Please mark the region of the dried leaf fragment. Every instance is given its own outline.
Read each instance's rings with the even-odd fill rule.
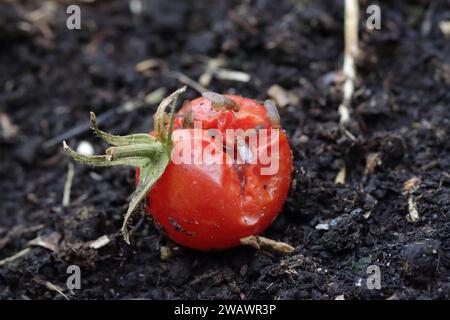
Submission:
[[[367,175],[371,175],[374,171],[376,167],[382,164],[381,156],[380,152],[374,152],[376,153],[371,153],[367,156],[366,163],[365,174]]]
[[[61,234],[60,233],[55,231],[56,232],[53,232],[47,236],[43,237],[40,236],[28,242],[28,246],[39,246],[47,249],[53,252],[57,253],[60,249],[59,242],[61,238]]]
[[[413,176],[415,177],[413,177],[405,182],[403,186],[403,189],[405,193],[412,193],[417,190],[420,184],[421,180],[419,177]]]
[[[295,249],[295,248],[288,244],[283,242],[273,240],[265,237],[259,236],[252,236],[254,235],[246,237],[240,239],[240,243],[243,245],[248,245],[253,247],[258,250],[265,247],[281,253],[287,254],[292,253]]]

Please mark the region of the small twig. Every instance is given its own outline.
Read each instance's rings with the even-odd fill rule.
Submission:
[[[160,60],[156,59],[147,59],[145,60],[144,60],[135,65],[135,70],[138,72],[142,73],[147,71],[161,66],[162,64]]]
[[[433,15],[436,3],[436,2],[431,1],[426,12],[425,13],[424,18],[421,25],[421,34],[423,37],[427,37],[430,33],[432,28],[432,23]]]
[[[355,67],[355,58],[358,53],[358,36],[359,14],[359,7],[358,0],[345,0],[345,19],[344,24],[345,42],[344,55],[343,72],[346,77],[343,86],[343,100],[339,107],[338,111],[340,115],[340,123],[343,127],[350,121],[350,109],[352,97],[354,90],[354,83],[356,74]]]
[[[96,239],[85,244],[90,248],[97,250],[105,246],[110,243],[111,240],[109,236],[108,238],[108,235],[104,235]]]
[[[68,163],[68,167],[66,179],[64,187],[62,206],[65,207],[69,206],[70,202],[70,197],[74,174],[74,166],[72,162],[71,161]]]
[[[33,280],[35,282],[38,284],[45,286],[48,289],[56,292],[62,296],[67,300],[70,300],[67,295],[63,293],[63,289],[61,287],[57,286],[50,282],[45,280],[39,279],[41,278],[34,277]]]
[[[249,74],[245,72],[239,71],[223,68],[217,68],[214,72],[215,77],[220,80],[225,80],[241,82],[246,82],[250,81],[251,78]]]
[[[171,71],[167,73],[170,74],[168,75],[177,79],[182,83],[192,88],[198,92],[201,93],[208,91],[206,88],[199,83],[192,79],[186,75],[178,71]]]
[[[26,233],[37,231],[45,227],[45,225],[44,224],[41,224],[27,228],[21,225],[15,226],[2,238],[0,240],[0,250],[4,248],[11,240],[20,236]]]
[[[30,252],[31,249],[30,248],[26,248],[18,252],[12,256],[6,258],[2,260],[0,260],[0,267],[7,263],[12,262],[17,259],[26,255]]]
[[[240,239],[240,243],[243,245],[248,245],[253,247],[258,250],[262,247],[266,247],[275,251],[277,251],[281,253],[288,254],[294,251],[296,249],[295,248],[288,244],[283,242],[277,241],[267,238],[260,236],[249,236]]]
[[[345,184],[346,178],[346,167],[344,164],[339,171],[335,178],[335,184]]]
[[[30,247],[35,246],[39,246],[47,249],[53,252],[59,252],[59,245],[58,243],[61,238],[61,236],[58,232],[54,232],[49,235],[45,237],[38,237],[32,240],[27,243],[27,247],[18,252],[12,256],[6,258],[0,261],[0,267],[7,263],[12,262],[26,255],[31,251]],[[33,230],[39,230],[36,228],[41,226],[33,227]]]

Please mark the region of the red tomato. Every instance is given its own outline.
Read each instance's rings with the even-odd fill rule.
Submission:
[[[280,212],[286,199],[291,184],[292,166],[292,154],[286,135],[280,129],[278,139],[268,135],[268,143],[248,147],[253,156],[267,153],[279,162],[277,173],[270,175],[261,175],[261,168],[272,166],[259,160],[254,163],[237,164],[228,153],[223,153],[206,155],[201,163],[174,163],[173,154],[186,152],[183,148],[187,142],[194,145],[189,155],[191,159],[197,158],[195,150],[209,148],[219,151],[215,144],[215,138],[210,135],[208,129],[217,129],[223,133],[227,129],[273,129],[266,107],[256,101],[237,96],[228,95],[227,97],[240,107],[239,111],[226,110],[217,110],[208,99],[200,97],[184,105],[180,111],[174,125],[174,143],[172,159],[166,170],[148,194],[148,205],[145,209],[165,230],[170,238],[181,245],[199,250],[222,249],[239,245],[241,238],[251,235],[257,235],[269,226]],[[189,112],[194,121],[201,121],[202,134],[194,137],[194,130],[190,128],[183,128],[183,122]],[[212,162],[221,157],[222,163]],[[274,146],[275,142],[279,144],[278,152]]]

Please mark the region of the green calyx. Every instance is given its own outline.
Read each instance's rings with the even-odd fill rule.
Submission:
[[[98,129],[95,114],[91,111],[91,126],[93,130],[100,138],[113,146],[106,150],[104,155],[92,156],[87,156],[77,153],[67,145],[65,141],[63,143],[64,151],[77,162],[93,166],[123,166],[140,167],[139,181],[128,207],[121,230],[126,243],[130,244],[129,235],[128,224],[134,212],[141,201],[145,199],[149,191],[162,175],[170,161],[173,146],[172,139],[173,126],[176,103],[179,95],[185,91],[187,87],[182,87],[174,92],[163,100],[158,107],[157,111],[154,116],[154,128],[156,132],[156,139],[145,133],[122,136],[111,135]],[[166,112],[167,107],[171,107],[169,113]],[[168,124],[164,123],[168,120]]]

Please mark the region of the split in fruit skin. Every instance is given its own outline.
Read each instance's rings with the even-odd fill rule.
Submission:
[[[99,130],[96,124],[95,115],[91,112],[91,124],[94,131],[100,138],[112,145],[103,156],[83,156],[75,152],[64,143],[64,148],[68,155],[82,163],[95,166],[107,166],[124,165],[137,167],[137,186],[124,219],[122,230],[125,242],[129,243],[128,222],[140,202],[146,198],[150,201],[145,208],[165,230],[171,239],[180,244],[191,248],[203,250],[221,249],[239,245],[241,238],[252,235],[257,235],[270,225],[281,210],[288,193],[292,177],[292,153],[286,137],[281,129],[279,141],[280,172],[272,176],[261,176],[256,169],[260,168],[260,164],[246,163],[242,165],[224,164],[213,166],[202,164],[174,164],[171,160],[172,152],[180,146],[172,138],[173,131],[190,131],[189,126],[193,120],[200,120],[204,130],[213,129],[224,130],[228,128],[239,129],[279,128],[279,116],[274,104],[266,101],[264,105],[253,100],[235,96],[204,92],[204,96],[185,103],[179,112],[175,114],[176,99],[187,88],[183,87],[162,101],[154,117],[154,131],[149,134],[138,134],[123,136],[115,136]],[[202,146],[207,146],[212,143],[211,136],[202,139]],[[165,111],[170,106],[169,114]]]

